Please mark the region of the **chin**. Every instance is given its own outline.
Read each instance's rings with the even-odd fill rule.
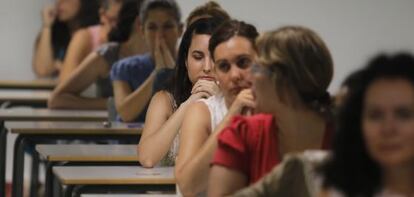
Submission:
[[[409,165],[414,165],[414,159],[413,157],[409,158],[406,157],[406,155],[400,154],[388,155],[384,154],[376,158],[375,159],[380,165],[386,168],[394,168],[404,166],[408,164]]]

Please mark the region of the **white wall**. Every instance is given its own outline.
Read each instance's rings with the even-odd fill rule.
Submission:
[[[291,24],[308,26],[320,34],[331,50],[335,63],[335,77],[330,89],[334,93],[345,76],[355,69],[365,64],[367,59],[378,52],[387,51],[408,50],[414,53],[414,0],[408,0],[302,0],[217,0],[234,18],[241,19],[253,24],[261,31],[270,30],[282,25]],[[46,2],[51,2],[51,0],[3,0],[0,9],[0,23],[1,27],[0,34],[0,79],[13,78],[32,78],[31,61],[32,50],[34,39],[40,27],[40,8]],[[184,18],[196,6],[202,4],[204,0],[178,0],[183,12]]]

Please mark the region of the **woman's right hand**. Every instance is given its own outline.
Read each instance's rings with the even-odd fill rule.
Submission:
[[[175,64],[174,59],[172,55],[168,49],[167,50],[166,44],[164,39],[159,37],[156,37],[154,45],[154,52],[153,52],[155,63],[155,69],[158,70],[165,68],[174,68]]]
[[[42,17],[43,27],[50,28],[54,22],[56,18],[56,10],[55,6],[51,5],[48,5],[44,7],[42,11]]]
[[[239,92],[239,93],[236,98],[233,102],[229,109],[228,114],[232,116],[235,115],[251,115],[253,112],[256,106],[256,104],[252,89],[248,88],[250,89],[245,89]]]
[[[201,79],[203,80],[198,80],[193,86],[192,90],[191,91],[191,95],[187,100],[187,101],[192,102],[196,101],[202,98],[207,98],[216,94],[219,92],[219,88],[215,81],[205,80]]]

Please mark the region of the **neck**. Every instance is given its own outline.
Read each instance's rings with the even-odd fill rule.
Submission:
[[[406,196],[414,195],[414,166],[412,161],[411,163],[405,166],[401,167],[394,167],[387,170],[383,171],[384,175],[384,185],[386,189],[396,193],[403,194],[408,195]]]
[[[135,31],[133,32],[132,32],[128,40],[125,42],[121,44],[121,54],[123,57],[134,56],[132,55],[142,54],[148,52],[149,50],[147,45],[141,34],[135,32]]]
[[[69,29],[70,33],[71,34],[72,34],[80,28],[80,27],[79,23],[73,20],[68,22],[67,21],[67,25]]]
[[[293,108],[288,106],[282,103],[273,114],[277,121],[280,151],[281,155],[292,152],[301,152],[308,149],[320,149],[322,145],[326,127],[326,121],[318,114],[313,111],[303,107],[299,108]]]

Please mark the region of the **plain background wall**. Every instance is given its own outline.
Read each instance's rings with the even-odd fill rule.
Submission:
[[[282,25],[291,24],[307,26],[318,32],[325,41],[330,49],[335,63],[335,73],[333,82],[329,88],[332,93],[336,92],[340,83],[347,74],[364,64],[374,54],[384,51],[391,51],[408,50],[414,53],[414,0],[408,0],[315,0],[217,0],[234,18],[241,19],[253,24],[261,31],[271,30]],[[34,78],[31,67],[31,60],[34,40],[41,26],[41,18],[40,11],[42,6],[47,3],[53,2],[53,0],[2,0],[0,11],[0,23],[1,27],[0,34],[0,79],[17,79]],[[182,10],[184,19],[193,8],[205,2],[201,0],[178,0]]]

